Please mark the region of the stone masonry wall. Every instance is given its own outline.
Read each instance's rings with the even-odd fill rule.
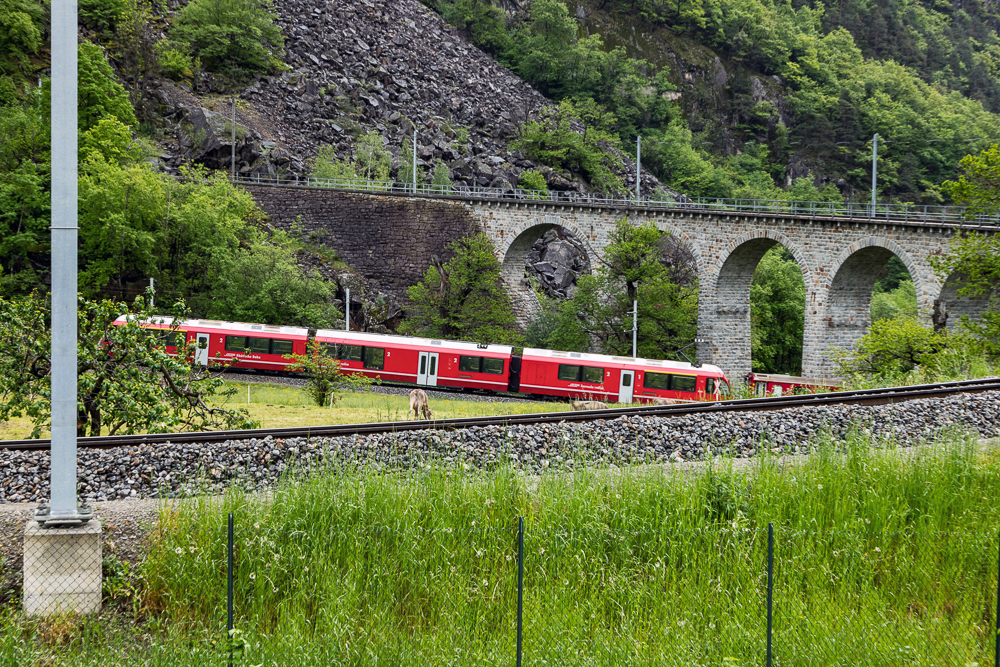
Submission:
[[[406,299],[406,288],[421,281],[435,254],[444,262],[451,256],[444,247],[451,241],[482,231],[472,208],[461,202],[382,196],[302,187],[245,185],[276,228],[288,231],[297,222],[308,239],[334,250],[349,267],[363,276],[378,280],[382,287],[402,299]]]

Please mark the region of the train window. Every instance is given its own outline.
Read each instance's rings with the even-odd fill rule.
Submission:
[[[632,375],[627,373],[622,375],[622,386],[627,387],[631,386]]]
[[[576,365],[570,365],[560,364],[558,371],[558,379],[562,381],[578,381],[580,378],[581,367]]]
[[[422,375],[426,373],[427,357],[428,356],[422,355],[420,357],[420,363],[419,374]]]
[[[225,339],[225,351],[244,352],[247,348],[247,336],[229,336],[227,335]]]
[[[603,382],[604,372],[604,368],[590,367],[582,367],[582,381],[588,383],[593,383],[600,384]]]
[[[364,347],[364,369],[382,370],[384,368],[385,348]]]
[[[186,339],[184,332],[170,332],[165,338],[165,346],[178,347],[185,345]]]
[[[480,357],[461,355],[459,358],[459,372],[473,372],[477,373],[481,372],[481,366],[482,358]]]
[[[697,376],[675,375],[671,375],[671,390],[681,392],[696,392]]]
[[[706,379],[705,392],[708,394],[715,394],[715,378],[709,377]]]
[[[651,372],[646,371],[643,383],[645,388],[661,390],[670,390],[670,374]]]
[[[337,359],[339,355],[339,346],[334,343],[321,343],[319,349],[320,355],[335,359]]]
[[[251,353],[264,354],[270,354],[270,339],[264,338],[248,337],[247,341],[249,350]]]
[[[362,361],[362,346],[352,345],[344,345],[340,347],[338,358],[342,360],[353,361]]]
[[[502,374],[504,369],[504,361],[501,359],[487,358],[483,358],[483,372],[493,374]]]
[[[204,338],[197,338],[197,345],[198,349],[204,349],[208,348],[209,341],[208,336]]]
[[[271,339],[271,354],[288,355],[293,354],[293,342],[285,340]]]

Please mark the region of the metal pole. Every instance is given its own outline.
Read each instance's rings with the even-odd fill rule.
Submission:
[[[227,578],[227,633],[229,649],[229,667],[233,666],[233,574],[234,566],[233,543],[233,514],[229,512],[228,519],[228,555]]]
[[[88,510],[77,506],[77,313],[78,265],[77,247],[78,235],[78,83],[77,72],[78,50],[77,0],[52,0],[51,20],[51,228],[52,335],[51,346],[51,490],[49,507],[40,506],[36,514],[38,521],[87,521],[93,516]]]
[[[523,618],[523,580],[524,558],[524,521],[523,516],[519,517],[518,532],[518,569],[517,592],[517,610],[516,663],[517,667],[521,667],[522,663],[522,640]]]
[[[231,96],[232,104],[232,139],[231,162],[231,181],[235,181],[235,160],[236,138],[236,112],[235,97]]]
[[[767,587],[767,632],[766,655],[766,666],[771,667],[772,663],[772,613],[773,591],[773,564],[774,546],[773,523],[768,523],[768,554]]]
[[[632,331],[633,335],[632,346],[633,358],[637,358],[637,300],[633,300],[633,324]]]
[[[150,291],[151,289],[150,306],[151,308],[155,307],[155,280],[151,276],[150,281]]]
[[[412,171],[413,191],[415,195],[417,191],[417,156],[416,152],[417,138],[417,131],[415,126],[413,134],[413,144],[412,148],[413,152],[412,167]]]
[[[636,170],[636,204],[638,205],[640,201],[640,172],[641,150],[641,135],[637,135],[637,147]]]
[[[350,288],[345,288],[346,295],[345,296],[345,331],[350,331]]]
[[[878,135],[876,132],[873,137],[873,147],[872,170],[872,181],[871,196],[872,218],[875,214],[876,198],[877,170],[877,157]]]

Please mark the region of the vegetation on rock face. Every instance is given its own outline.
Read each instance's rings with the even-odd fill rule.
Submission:
[[[454,256],[443,264],[437,262],[428,268],[422,281],[408,290],[408,295],[413,305],[408,318],[401,327],[401,334],[485,343],[517,344],[521,338],[514,328],[515,319],[509,298],[500,280],[501,267],[493,252],[493,244],[484,233],[453,241],[447,248]]]
[[[270,0],[192,0],[178,14],[171,35],[173,39],[189,44],[208,70],[234,75],[258,72],[270,72],[282,68],[283,42],[280,30],[274,23],[275,18]]]
[[[207,402],[213,397],[233,393],[223,388],[222,379],[194,362],[194,343],[180,346],[180,354],[168,356],[164,346],[177,343],[175,328],[151,333],[134,322],[154,317],[154,310],[140,297],[132,309],[115,302],[80,300],[78,352],[79,436],[256,427],[245,411],[221,409]],[[51,344],[50,306],[40,296],[0,299],[0,383],[0,422],[24,415],[33,423],[32,437],[38,437],[51,426],[50,390]],[[124,313],[136,319],[121,327],[111,323]],[[183,317],[186,312],[182,303],[170,309],[175,317]]]

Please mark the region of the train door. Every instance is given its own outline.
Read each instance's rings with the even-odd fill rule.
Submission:
[[[629,403],[633,402],[634,380],[634,370],[621,370],[619,393],[619,397],[618,399],[620,403]]]
[[[200,365],[207,366],[209,359],[209,344],[210,334],[206,333],[197,333],[196,338],[197,344],[195,356],[195,362]]]
[[[418,385],[437,386],[438,364],[438,360],[439,354],[431,352],[419,352],[417,383]]]

